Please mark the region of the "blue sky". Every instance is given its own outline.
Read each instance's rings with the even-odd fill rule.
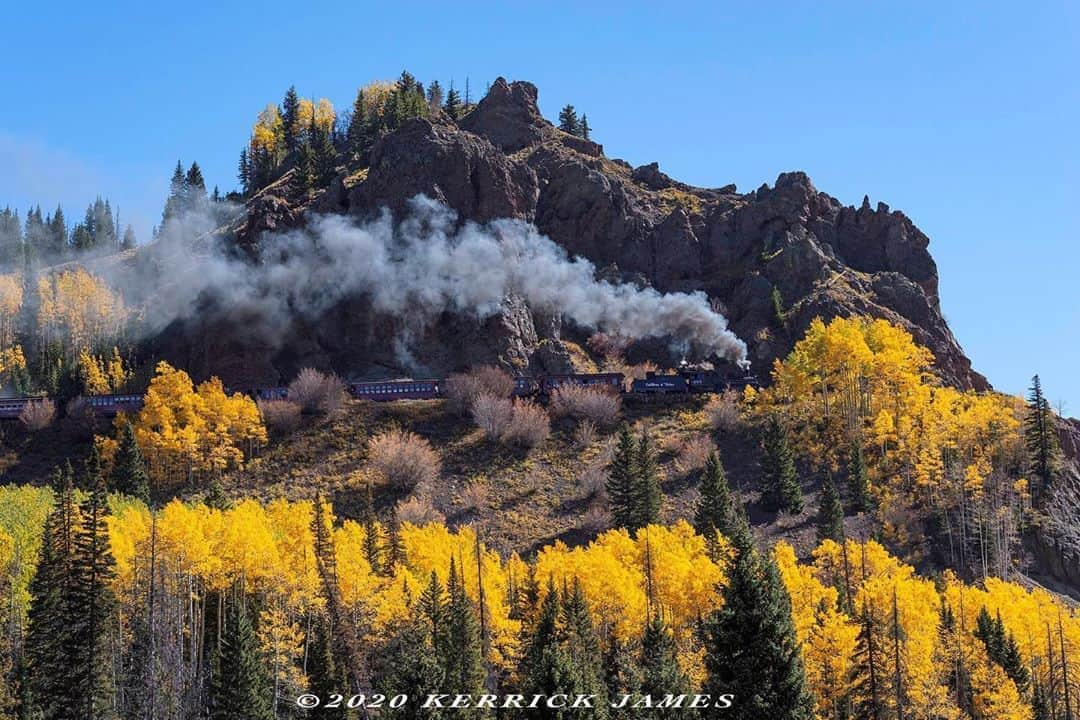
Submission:
[[[865,194],[906,212],[929,235],[940,272],[944,313],[976,366],[1003,390],[1020,393],[1037,370],[1052,400],[1080,416],[1080,305],[1077,301],[1080,263],[1080,82],[1080,4],[1063,1],[1016,4],[919,2],[652,3],[324,3],[310,9],[299,3],[19,3],[5,8],[5,42],[0,49],[0,205],[63,204],[66,212],[79,214],[96,192],[108,195],[144,239],[157,218],[175,159],[198,160],[210,185],[233,188],[237,156],[257,111],[294,83],[302,95],[328,97],[343,108],[367,80],[393,78],[406,67],[425,82],[469,79],[476,95],[497,75],[537,83],[542,111],[551,119],[567,101],[584,111],[608,155],[637,164],[657,160],[668,174],[694,184],[752,189],[787,170],[804,169],[819,188],[853,205]]]

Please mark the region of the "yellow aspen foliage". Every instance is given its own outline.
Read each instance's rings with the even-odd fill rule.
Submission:
[[[14,376],[21,374],[25,374],[27,368],[26,361],[21,345],[14,345],[0,350],[0,387],[11,383]]]
[[[936,583],[920,576],[874,541],[823,542],[806,561],[799,561],[792,547],[781,542],[771,551],[791,600],[792,616],[818,718],[845,717],[851,700],[866,697],[864,632],[875,642],[874,664],[881,716],[917,720],[963,720],[974,717],[1001,720],[1031,720],[1030,687],[1020,688],[990,657],[975,631],[981,610],[1002,621],[1035,685],[1056,688],[1055,704],[1061,709],[1063,667],[1072,679],[1080,669],[1080,619],[1070,607],[1048,592],[990,577],[980,584],[965,584],[949,571]],[[650,604],[665,616],[677,639],[680,660],[691,679],[701,679],[701,654],[692,628],[720,604],[725,569],[710,559],[706,544],[686,523],[648,526],[632,538],[622,530],[607,531],[586,547],[570,548],[560,542],[541,549],[530,563],[513,554],[505,560],[482,544],[471,527],[453,531],[440,524],[399,528],[404,555],[391,571],[370,565],[362,524],[336,521],[328,512],[340,598],[348,616],[375,636],[391,634],[411,613],[433,570],[444,583],[452,561],[457,566],[469,598],[482,612],[493,664],[499,672],[513,672],[520,653],[521,620],[511,617],[510,591],[534,577],[544,594],[549,576],[558,588],[577,580],[585,591],[601,643],[612,636],[636,643]],[[258,641],[280,698],[293,695],[305,686],[303,656],[308,618],[327,609],[315,558],[311,502],[245,500],[225,510],[175,500],[152,514],[142,503],[113,501],[108,530],[117,569],[114,580],[121,623],[129,623],[145,601],[150,566],[154,564],[158,592],[184,637],[196,637],[208,603],[241,586],[260,610]],[[46,490],[1,488],[0,493],[0,564],[22,605],[52,493]],[[963,706],[956,699],[957,677],[965,684]],[[25,624],[25,613],[15,613],[14,623]]]
[[[18,314],[23,305],[23,281],[21,275],[14,273],[12,274],[0,274],[0,350],[5,350],[13,345]]]
[[[284,150],[284,125],[278,107],[273,104],[268,104],[260,113],[253,128],[250,144],[252,151],[265,153],[273,157]]]
[[[157,482],[178,482],[195,475],[213,474],[242,464],[244,457],[267,439],[266,430],[254,401],[241,393],[227,394],[218,379],[213,378],[195,387],[186,372],[172,368],[167,362],[160,362],[144,398],[143,406],[133,422],[137,441],[147,460],[150,477]],[[126,419],[118,418],[118,425]]]
[[[87,348],[82,348],[79,353],[78,362],[79,373],[85,392],[91,395],[99,395],[108,394],[111,390],[109,379],[98,357],[92,355]]]
[[[318,128],[327,132],[332,131],[336,116],[332,102],[325,98],[320,98],[315,104],[309,99],[300,99],[297,111],[297,124],[301,130],[306,130],[314,123]]]
[[[38,311],[38,329],[43,342],[62,346],[66,358],[75,359],[83,348],[93,349],[105,347],[121,334],[130,313],[120,296],[113,292],[101,279],[80,268],[41,277],[38,281],[39,306]]]

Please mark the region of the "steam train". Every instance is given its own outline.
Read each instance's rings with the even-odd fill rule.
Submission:
[[[558,374],[514,377],[514,397],[547,397],[560,387],[569,385],[608,388],[613,392],[636,395],[679,395],[723,392],[727,390],[742,390],[748,386],[759,387],[758,379],[752,374],[731,375],[714,370],[693,369],[686,367],[670,373],[647,373],[646,378],[634,379],[628,389],[624,374],[615,372]],[[446,379],[403,379],[399,380],[347,382],[347,390],[354,398],[380,402],[414,399],[436,399],[445,396]],[[85,400],[90,411],[100,416],[111,417],[121,412],[136,412],[142,407],[143,397],[135,394],[89,395]],[[43,396],[0,399],[0,419],[17,419],[29,403],[45,400]],[[285,399],[289,393],[286,386],[252,388],[244,391],[258,400]]]

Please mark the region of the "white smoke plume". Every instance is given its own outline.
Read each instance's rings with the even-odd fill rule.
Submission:
[[[221,251],[192,252],[190,243],[169,242],[168,230],[158,244],[156,264],[166,279],[150,292],[147,320],[159,329],[171,320],[200,313],[208,296],[245,317],[258,318],[266,332],[284,331],[295,318],[315,319],[348,295],[365,294],[376,311],[402,318],[408,327],[422,328],[446,310],[483,319],[499,313],[508,294],[521,295],[532,310],[565,317],[584,328],[604,331],[631,339],[668,338],[684,350],[723,356],[736,363],[745,360],[746,345],[728,329],[726,318],[712,310],[703,292],[662,294],[653,289],[598,280],[591,261],[569,257],[563,249],[525,221],[502,219],[483,225],[470,222],[459,224],[452,209],[421,195],[411,201],[408,216],[397,224],[387,211],[374,221],[363,223],[338,215],[318,216],[300,230],[262,236],[256,264]],[[187,218],[181,232],[188,237],[213,225],[206,218]]]

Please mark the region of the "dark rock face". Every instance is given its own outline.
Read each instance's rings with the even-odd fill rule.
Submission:
[[[626,162],[605,158],[601,145],[562,133],[539,114],[535,85],[498,79],[470,114],[456,123],[442,115],[429,120],[412,120],[374,145],[367,177],[344,192],[337,182],[315,211],[340,210],[365,218],[388,208],[400,216],[409,198],[421,192],[451,206],[463,221],[513,217],[529,221],[573,254],[583,256],[621,279],[638,278],[662,291],[704,290],[724,310],[734,330],[747,342],[757,371],[765,374],[773,358],[785,355],[813,318],[866,314],[900,323],[933,351],[941,377],[962,388],[987,388],[986,380],[973,370],[939,310],[937,268],[928,250],[929,239],[903,214],[884,205],[851,207],[816,189],[804,172],[781,173],[774,184],[741,195],[732,184],[718,189],[694,188],[671,179],[655,163],[633,169]],[[414,354],[434,371],[452,370],[457,365],[496,358],[509,367],[562,368],[570,361],[551,318],[534,318],[522,302],[510,298],[503,316],[463,334],[434,329],[414,346]],[[378,355],[381,363],[389,354],[371,343],[386,341],[381,333],[352,332],[368,323],[351,312],[330,338],[316,331],[316,342],[341,372],[349,373]],[[259,230],[293,226],[298,220],[296,211],[271,196],[260,198],[238,237],[249,243]],[[774,287],[783,299],[787,327],[776,327],[772,301]],[[343,350],[333,337],[358,337]]]

